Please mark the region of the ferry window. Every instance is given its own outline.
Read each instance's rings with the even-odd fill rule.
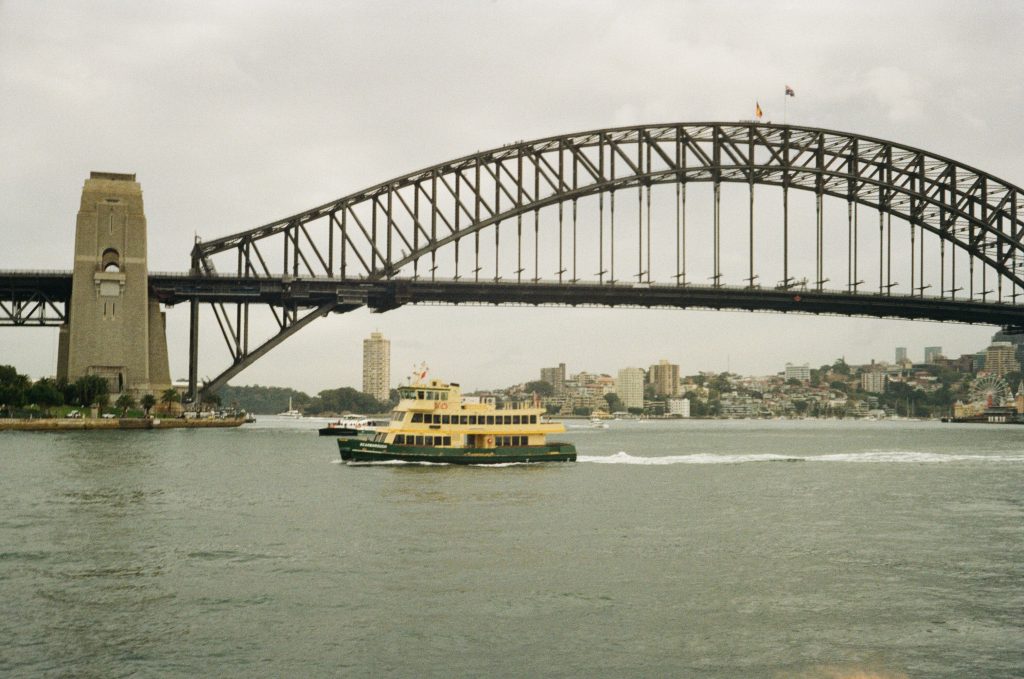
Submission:
[[[486,416],[486,424],[491,425],[495,424],[494,423],[494,416]]]
[[[404,436],[405,435],[399,434],[395,436],[394,444],[404,444]]]
[[[448,446],[452,445],[451,444],[451,437],[449,436],[444,436],[443,439],[443,445]]]
[[[434,424],[440,424],[441,422],[441,417],[442,416],[434,414],[432,419]]]
[[[536,424],[537,422],[537,416],[535,415],[531,415],[530,418],[530,424]]]
[[[476,425],[477,423],[477,416],[473,415],[469,416],[469,424],[472,425]]]
[[[423,414],[421,413],[414,413],[411,421],[414,423],[422,423],[423,421]]]
[[[519,415],[515,415],[513,416],[512,417],[512,424],[516,425],[521,424],[521,418]]]
[[[441,400],[443,400],[447,401],[448,399],[448,392],[440,392]]]
[[[422,400],[424,399],[424,393],[422,390],[418,390],[420,391],[417,391],[417,399]]]
[[[463,415],[461,416],[460,417],[460,424],[464,425],[468,424],[468,417],[469,416]]]
[[[512,423],[512,417],[513,416],[507,415],[505,416],[504,417],[504,424],[509,425],[513,424]]]
[[[441,424],[450,424],[450,416],[446,415],[442,415],[444,416],[441,416]]]
[[[432,446],[433,444],[433,437],[431,436],[426,436],[425,439],[425,445],[428,446]]]
[[[418,446],[423,446],[424,444],[424,437],[422,436],[416,436],[415,439],[415,444]]]

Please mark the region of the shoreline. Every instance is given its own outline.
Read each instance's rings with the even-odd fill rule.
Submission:
[[[168,419],[154,418],[143,419],[137,418],[94,419],[90,418],[77,419],[38,418],[36,419],[0,419],[0,431],[74,431],[97,430],[141,430],[195,428],[218,428],[237,427],[245,423],[245,418],[225,419],[195,419],[173,418]]]

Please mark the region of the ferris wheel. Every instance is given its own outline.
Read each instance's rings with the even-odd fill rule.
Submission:
[[[975,380],[970,389],[970,402],[975,403],[982,403],[987,407],[1007,405],[1013,401],[1012,391],[1007,383],[1000,377],[992,375],[986,375]]]

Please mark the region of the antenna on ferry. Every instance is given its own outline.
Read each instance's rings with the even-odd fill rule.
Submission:
[[[413,371],[409,378],[410,385],[420,383],[426,376],[429,370],[426,363],[424,362],[419,366],[413,366]]]

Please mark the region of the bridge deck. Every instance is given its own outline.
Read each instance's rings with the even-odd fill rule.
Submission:
[[[746,310],[934,320],[1018,327],[1024,326],[1024,305],[915,296],[767,288],[620,284],[480,282],[447,280],[347,280],[332,278],[251,278],[154,272],[150,274],[151,291],[163,304],[174,305],[182,302],[264,304],[282,307],[313,308],[336,302],[339,312],[361,304],[382,312],[406,304],[448,304],[666,307]],[[0,271],[0,302],[28,302],[41,294],[54,303],[68,302],[71,292],[71,271]]]

